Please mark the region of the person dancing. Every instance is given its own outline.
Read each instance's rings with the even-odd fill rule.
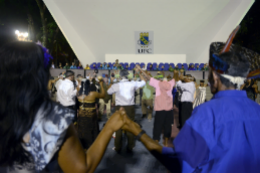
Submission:
[[[122,107],[126,110],[127,114],[131,120],[135,121],[135,102],[134,104],[135,91],[145,85],[145,81],[141,76],[141,80],[140,82],[134,81],[129,82],[128,75],[129,75],[128,70],[121,70],[120,73],[120,77],[121,75],[122,79],[119,83],[113,84],[112,82],[107,92],[107,93],[111,95],[115,93],[116,110],[119,110],[121,106]],[[116,133],[115,144],[114,150],[119,153],[121,151],[122,147],[122,130],[118,130]],[[126,132],[127,137],[128,141],[127,148],[127,152],[131,153],[135,145],[135,141],[134,137],[132,133]]]
[[[148,80],[150,85],[155,88],[155,92],[154,109],[156,111],[155,115],[153,133],[153,139],[159,142],[161,133],[163,132],[164,136],[164,146],[168,146],[168,140],[171,136],[171,130],[173,122],[173,100],[172,91],[175,84],[175,80],[173,78],[172,80],[168,82],[166,77],[163,78],[162,81],[154,79],[154,78],[147,74],[142,70],[140,66],[137,65],[136,67],[137,71],[141,74],[139,75],[142,76]]]
[[[193,105],[193,109],[198,106],[204,103],[206,98],[206,88],[207,84],[204,83],[204,80],[200,80],[200,86],[197,87],[195,101],[194,99]]]
[[[210,46],[210,56],[209,60],[210,68],[208,77],[211,91],[214,96],[211,100],[195,108],[190,118],[188,119],[178,135],[173,142],[174,148],[168,147],[163,147],[153,140],[141,129],[139,125],[130,120],[124,115],[126,122],[123,129],[134,134],[139,141],[141,141],[148,150],[153,155],[171,172],[181,172],[185,173],[190,172],[213,173],[245,173],[249,172],[255,173],[260,172],[260,147],[260,138],[258,137],[260,132],[260,106],[256,103],[247,97],[246,92],[237,90],[246,78],[250,78],[255,77],[254,74],[259,74],[260,68],[256,69],[250,69],[250,59],[254,56],[260,61],[260,56],[253,51],[230,44],[230,38],[227,43],[214,42]]]
[[[176,86],[180,93],[180,97],[179,114],[179,120],[180,124],[179,128],[181,129],[185,123],[187,119],[189,119],[192,113],[193,107],[194,96],[196,88],[193,80],[193,77],[189,75],[184,77],[184,76],[181,75],[179,78],[181,79],[178,81]]]
[[[78,117],[78,135],[83,147],[83,148],[87,150],[92,144],[98,135],[99,131],[99,127],[97,114],[96,107],[96,99],[99,98],[104,98],[105,96],[105,92],[102,79],[99,83],[101,88],[101,93],[96,92],[94,87],[92,88],[89,80],[84,81],[86,82],[81,82],[81,88],[77,97],[78,105],[77,103]]]

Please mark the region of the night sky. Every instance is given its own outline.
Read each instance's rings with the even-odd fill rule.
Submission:
[[[26,8],[30,3],[30,6],[33,10],[35,29],[37,32],[41,32],[41,22],[40,18],[39,9],[35,1],[35,0],[0,0],[0,46],[8,41],[15,40],[16,38],[14,31],[17,30],[24,32],[28,32],[28,27],[27,16],[26,12],[22,11],[21,8]],[[255,0],[255,2],[249,11],[246,15],[241,23],[243,32],[241,31],[239,32],[234,41],[234,43],[238,44],[247,48],[252,49],[260,53],[260,0]],[[5,1],[5,7],[3,10],[1,2]],[[246,32],[243,31],[246,30]]]

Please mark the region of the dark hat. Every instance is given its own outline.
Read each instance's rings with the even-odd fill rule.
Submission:
[[[128,70],[125,69],[120,71],[120,76],[125,77],[127,77],[129,74]]]
[[[211,43],[210,48],[210,54],[209,65],[211,69],[221,74],[225,74],[236,77],[253,78],[254,78],[260,75],[260,55],[255,52],[246,48],[232,44],[232,42],[234,38],[240,27],[241,26],[237,26],[230,35],[226,43],[221,42],[217,42]]]
[[[215,42],[210,44],[210,55],[209,64],[211,68],[221,74],[227,74],[231,76],[234,76],[247,77],[249,71],[253,71],[260,67],[255,67],[253,64],[254,59],[258,59],[258,61],[260,60],[260,56],[256,53],[250,50],[243,47],[237,46],[233,44],[231,44],[229,51],[224,53],[220,53],[223,48],[225,47],[226,43],[220,42]]]
[[[74,72],[70,70],[67,70],[65,74],[66,78],[72,76],[74,76]]]
[[[81,73],[80,75],[79,73],[77,76],[78,79],[78,77],[82,77]]]

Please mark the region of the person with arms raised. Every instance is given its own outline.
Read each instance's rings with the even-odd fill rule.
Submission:
[[[195,108],[191,116],[187,121],[173,142],[174,148],[160,146],[157,142],[153,140],[141,129],[139,125],[129,119],[127,119],[123,129],[134,134],[155,157],[171,172],[181,172],[185,173],[190,172],[213,173],[229,173],[233,172],[237,173],[260,172],[260,147],[259,149],[260,141],[259,137],[260,129],[260,106],[256,103],[248,98],[246,92],[238,90],[246,78],[251,78],[260,73],[260,68],[256,69],[250,69],[250,64],[249,60],[254,56],[258,59],[260,59],[258,54],[250,50],[229,44],[230,38],[227,44],[218,42],[210,44],[210,58],[209,60],[210,68],[208,77],[211,91],[214,95],[211,100]]]
[[[120,70],[120,75],[122,79],[119,83],[113,84],[113,80],[111,80],[111,84],[112,84],[107,91],[108,94],[111,95],[115,93],[115,100],[116,110],[119,110],[121,106],[122,107],[124,108],[128,115],[130,119],[134,121],[135,119],[135,102],[134,104],[135,91],[145,85],[145,80],[141,76],[141,80],[140,82],[134,81],[129,81],[128,77],[129,73],[128,70]],[[119,153],[121,151],[122,147],[122,130],[118,130],[116,133],[115,143],[115,147],[114,150]],[[135,145],[135,140],[133,134],[127,132],[126,134],[128,139],[127,150],[128,152],[132,152],[133,149]]]

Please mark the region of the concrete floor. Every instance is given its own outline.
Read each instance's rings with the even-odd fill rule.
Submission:
[[[95,173],[166,173],[167,171],[164,166],[155,159],[146,149],[139,141],[136,141],[136,145],[133,151],[133,154],[129,154],[123,149],[121,153],[122,154],[118,154],[112,149],[114,146],[114,139],[112,138],[108,146],[105,154],[102,160],[96,170]],[[141,117],[142,115],[140,106],[136,106],[136,118],[137,122],[141,124],[143,129],[145,130],[148,135],[152,137],[153,124],[153,120],[149,123],[147,119],[142,119]],[[127,142],[127,138],[124,138],[123,142],[126,147]],[[99,123],[102,127],[103,123],[103,122]]]

